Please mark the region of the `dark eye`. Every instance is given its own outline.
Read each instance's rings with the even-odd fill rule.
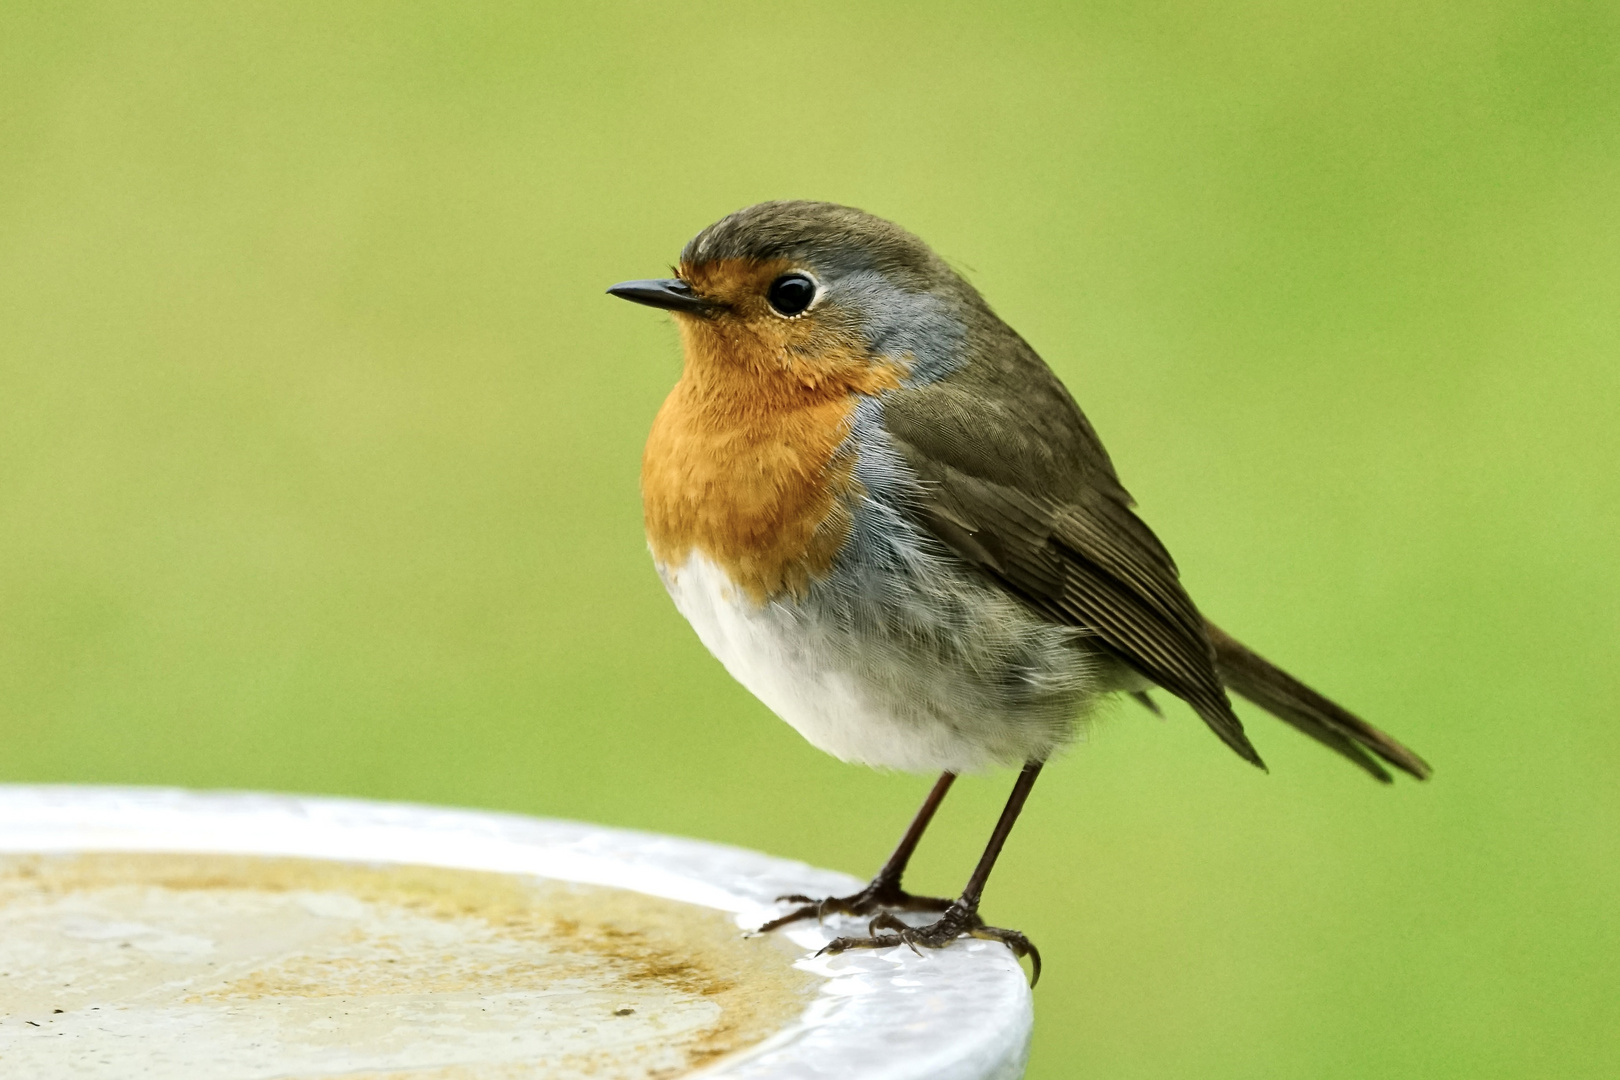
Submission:
[[[807,309],[815,299],[817,288],[815,281],[803,273],[794,272],[782,275],[772,282],[767,293],[768,302],[775,311],[784,316],[798,315]]]

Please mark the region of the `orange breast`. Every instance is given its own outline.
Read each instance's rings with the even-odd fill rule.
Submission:
[[[813,579],[828,572],[851,527],[850,499],[858,495],[852,453],[844,447],[858,395],[899,386],[899,371],[858,358],[820,358],[811,372],[735,356],[736,341],[709,340],[703,327],[682,325],[687,348],[687,369],[657,415],[643,456],[642,486],[646,529],[655,559],[676,566],[698,551],[724,570],[735,584],[758,603],[780,595],[802,595]]]

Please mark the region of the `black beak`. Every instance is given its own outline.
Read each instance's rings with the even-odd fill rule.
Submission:
[[[693,315],[707,314],[716,308],[713,303],[695,294],[687,283],[679,279],[649,279],[622,282],[612,286],[606,291],[611,295],[645,305]]]

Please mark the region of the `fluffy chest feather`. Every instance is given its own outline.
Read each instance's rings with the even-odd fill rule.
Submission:
[[[676,565],[698,552],[721,570],[740,591],[758,603],[779,595],[803,596],[812,582],[826,574],[849,535],[853,502],[860,494],[848,435],[860,396],[899,386],[899,373],[891,366],[854,361],[839,371],[821,362],[813,377],[778,358],[695,356],[689,340],[687,369],[657,415],[644,452],[642,478],[645,524],[652,553],[661,564]]]
[[[896,451],[883,423],[885,392],[899,390],[905,369],[853,350],[821,349],[810,359],[789,341],[764,341],[683,319],[687,367],[656,419],[644,453],[642,485],[648,542],[670,595],[703,641],[737,679],[815,745],[847,760],[903,769],[971,769],[1043,758],[1076,733],[1075,720],[1098,690],[1095,662],[1073,631],[1038,618],[922,532],[906,511],[917,497],[918,480]]]
[[[880,399],[866,398],[845,410],[816,455],[806,455],[778,430],[731,442],[746,464],[740,478],[694,463],[679,475],[703,477],[683,489],[648,486],[648,529],[659,571],[678,608],[731,674],[813,744],[844,759],[906,770],[969,769],[1042,758],[1076,734],[1075,721],[1101,686],[1095,661],[1072,630],[1041,620],[924,535],[903,511],[916,483],[882,435]],[[744,483],[772,459],[809,467],[818,460],[837,486],[778,483],[755,489]],[[667,437],[655,429],[649,459]],[[659,462],[649,461],[648,477],[660,478]]]

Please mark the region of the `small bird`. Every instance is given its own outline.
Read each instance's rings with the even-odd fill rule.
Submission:
[[[684,372],[654,419],[641,473],[646,531],[658,572],[675,604],[727,671],[816,747],[852,763],[941,774],[896,849],[866,889],[844,898],[782,897],[798,906],[761,929],[834,913],[872,917],[866,937],[838,937],[825,948],[941,947],[964,935],[1002,941],[1040,973],[1040,954],[1021,932],[986,925],[978,913],[984,886],[1046,759],[1079,736],[1107,696],[1129,694],[1157,713],[1153,687],[1181,698],[1238,757],[1265,769],[1226,696],[1231,689],[1383,781],[1392,779],[1381,762],[1423,780],[1431,769],[1402,744],[1294,679],[1207,621],[1185,591],[1169,553],[1141,519],[1090,423],[1042,358],[925,242],[894,224],[850,207],[811,201],[772,201],[742,209],[703,229],[685,246],[674,278],[620,282],[609,294],[674,313],[684,348]],[[955,900],[905,893],[901,875],[956,775],[1001,765],[1022,769],[981,859]],[[914,928],[894,911],[938,912],[937,921]]]

